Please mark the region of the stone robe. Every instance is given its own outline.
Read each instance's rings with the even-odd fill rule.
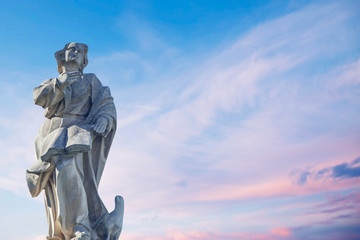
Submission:
[[[45,203],[49,226],[49,239],[71,239],[75,230],[91,233],[91,239],[97,239],[102,233],[96,233],[96,229],[104,216],[109,214],[100,197],[97,190],[116,129],[116,111],[109,88],[103,86],[94,74],[84,74],[72,83],[62,82],[57,78],[49,79],[33,90],[35,104],[42,106],[45,110],[46,119],[39,131],[35,142],[37,161],[27,171],[26,177],[30,193],[34,198],[44,189]],[[104,133],[100,135],[93,133],[91,127],[100,117],[106,119],[107,127]]]

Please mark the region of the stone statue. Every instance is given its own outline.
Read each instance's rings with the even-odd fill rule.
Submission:
[[[44,108],[46,118],[36,137],[35,143],[37,162],[27,170],[26,175],[27,184],[32,197],[37,197],[43,189],[49,229],[48,239],[57,240],[118,240],[121,231],[124,209],[124,202],[121,196],[115,196],[115,208],[113,212],[108,212],[98,193],[98,187],[116,129],[116,110],[109,88],[102,85],[95,74],[84,74],[83,70],[88,63],[87,54],[88,49],[87,45],[73,42],[65,45],[64,49],[56,52],[55,56],[58,66],[59,77],[49,79],[34,89],[34,103]]]

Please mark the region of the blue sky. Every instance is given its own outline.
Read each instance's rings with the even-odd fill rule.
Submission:
[[[134,240],[243,239],[360,239],[360,197],[359,181],[360,173],[360,123],[359,105],[360,75],[360,4],[356,1],[221,1],[86,1],[38,2],[15,1],[2,3],[0,11],[1,32],[0,81],[0,197],[2,204],[0,211],[7,222],[0,226],[6,240],[20,239],[33,240],[44,239],[46,234],[46,221],[42,198],[31,199],[27,191],[24,176],[25,169],[35,160],[34,139],[43,119],[43,110],[32,103],[32,89],[48,78],[57,76],[54,53],[70,41],[86,43],[89,47],[89,64],[84,72],[94,72],[103,83],[111,88],[118,111],[118,130],[100,186],[100,193],[109,209],[113,208],[113,197],[119,193],[126,199],[125,215],[122,239]]]

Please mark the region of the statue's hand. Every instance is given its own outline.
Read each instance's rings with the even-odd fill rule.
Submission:
[[[96,122],[92,126],[93,131],[94,131],[99,134],[100,134],[104,133],[107,127],[107,122],[106,118],[102,117],[101,117],[99,118],[98,118]]]
[[[60,74],[58,78],[60,82],[65,84],[66,82],[66,85],[70,85],[73,82],[80,76],[81,76],[81,73],[79,72],[65,72],[61,74]]]

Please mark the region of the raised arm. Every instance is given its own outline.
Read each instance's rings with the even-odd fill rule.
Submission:
[[[49,107],[58,103],[63,99],[66,93],[66,89],[70,84],[76,80],[76,78],[81,74],[76,72],[76,73],[67,74],[67,73],[62,74],[57,78],[55,78],[49,79],[44,82],[38,87],[35,88],[33,92],[33,96],[35,104],[41,106],[45,108]]]

